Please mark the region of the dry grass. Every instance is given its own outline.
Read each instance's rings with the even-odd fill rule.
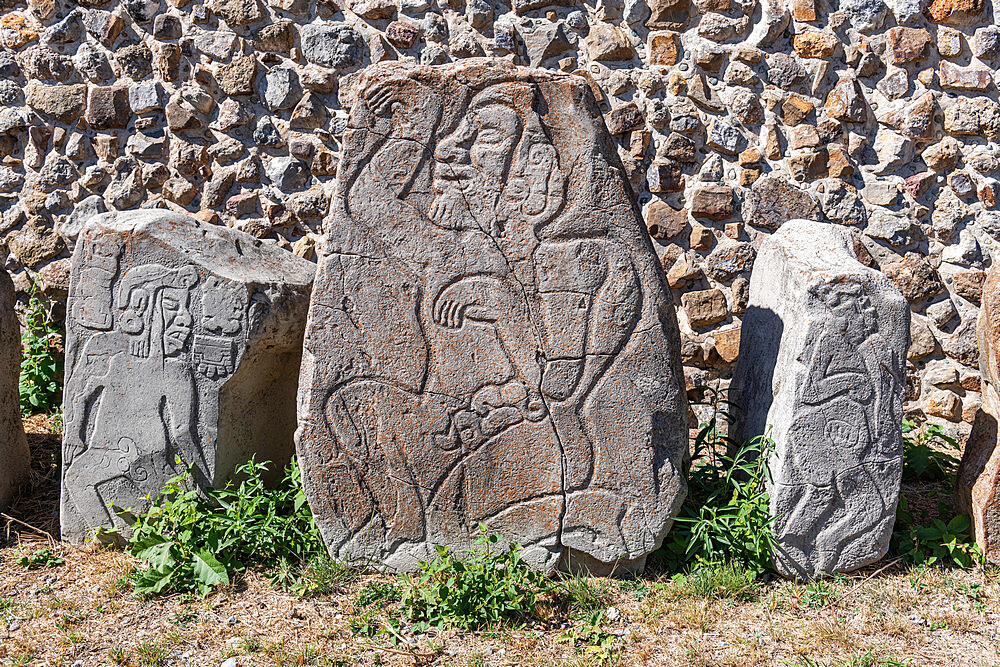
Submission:
[[[548,610],[546,620],[521,628],[462,634],[449,631],[404,636],[402,642],[381,635],[369,639],[351,629],[357,624],[356,593],[386,575],[363,575],[339,594],[305,601],[273,588],[263,574],[253,573],[206,600],[181,597],[145,601],[134,598],[123,580],[136,566],[135,560],[122,552],[73,548],[59,542],[52,548],[66,560],[60,567],[28,571],[18,564],[19,555],[44,548],[58,527],[58,437],[49,434],[53,422],[35,417],[27,422],[35,459],[32,489],[22,497],[10,515],[34,528],[4,520],[6,546],[0,549],[0,665],[220,665],[227,657],[236,657],[239,665],[518,665],[548,667],[555,665],[690,665],[694,666],[817,665],[872,667],[880,665],[1000,665],[1000,572],[994,569],[967,571],[874,566],[866,571],[809,585],[771,580],[733,597],[698,594],[685,582],[653,577],[604,584],[606,601],[619,612],[614,621],[603,620],[598,637],[604,648],[579,640],[584,618]]]

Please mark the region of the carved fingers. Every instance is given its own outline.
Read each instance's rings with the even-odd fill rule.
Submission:
[[[364,95],[370,109],[377,115],[383,116],[391,114],[400,104],[403,108],[410,106],[421,106],[427,103],[430,92],[423,86],[407,78],[392,78],[365,91]]]
[[[477,304],[468,304],[458,301],[447,299],[439,299],[434,306],[432,315],[435,323],[443,327],[453,329],[458,329],[464,324],[465,316],[465,312],[468,307]]]

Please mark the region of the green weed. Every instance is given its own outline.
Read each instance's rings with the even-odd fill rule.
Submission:
[[[148,512],[136,520],[129,543],[130,552],[146,562],[147,567],[132,576],[136,593],[148,596],[179,592],[193,592],[205,597],[217,587],[230,585],[231,574],[250,567],[277,568],[278,583],[292,585],[287,569],[307,563],[325,550],[302,490],[299,468],[294,462],[288,467],[282,480],[275,487],[268,487],[263,480],[268,464],[251,461],[237,469],[237,476],[244,479],[239,485],[200,493],[192,488],[189,472],[171,479]]]
[[[18,560],[19,565],[28,570],[34,570],[44,568],[54,568],[63,565],[65,561],[62,557],[51,550],[46,548],[32,554],[22,555]]]
[[[22,338],[22,355],[19,382],[19,398],[21,412],[26,415],[58,412],[61,403],[63,374],[62,334],[60,329],[47,310],[45,302],[36,288],[32,288],[26,315],[26,325]]]
[[[142,665],[158,666],[165,664],[169,656],[168,651],[158,643],[146,641],[139,645],[135,650],[135,655]]]
[[[769,438],[762,436],[742,444],[736,443],[722,432],[723,421],[732,422],[729,404],[716,389],[704,387],[710,394],[711,418],[701,426],[695,439],[688,477],[688,497],[660,553],[661,559],[671,571],[678,571],[703,564],[734,561],[758,574],[770,568],[772,550],[775,540],[766,487],[769,476],[767,462],[774,445]]]
[[[591,612],[583,623],[574,626],[558,637],[557,641],[567,643],[578,648],[583,652],[584,664],[599,666],[610,666],[619,664],[620,660],[619,652],[620,644],[618,637],[603,628],[604,610]]]
[[[926,424],[920,425],[910,420],[903,420],[902,427],[904,450],[903,476],[906,480],[947,481],[952,480],[957,473],[959,458],[944,450],[959,452],[958,443],[952,438],[944,434],[942,428],[935,424]]]
[[[757,571],[743,567],[737,563],[704,563],[687,574],[677,574],[672,577],[671,595],[679,599],[696,598],[750,600],[756,596],[758,586]]]
[[[557,599],[567,606],[572,614],[589,614],[605,610],[611,603],[612,591],[611,587],[606,580],[600,578],[576,575],[563,575],[552,585],[552,591]]]
[[[467,552],[459,559],[446,547],[437,546],[437,555],[431,562],[422,562],[420,574],[400,577],[402,611],[411,620],[423,626],[454,627],[465,630],[486,628],[508,623],[518,623],[531,614],[545,591],[547,582],[541,574],[532,570],[521,558],[519,546],[514,545],[509,548],[498,546],[499,536],[488,534],[485,526],[480,526],[481,534]]]
[[[834,591],[823,579],[818,579],[809,583],[803,590],[803,602],[805,606],[814,609],[818,609],[823,607],[832,602],[834,595]]]

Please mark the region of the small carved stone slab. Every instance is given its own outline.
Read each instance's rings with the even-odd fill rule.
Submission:
[[[500,60],[475,59],[440,67],[383,63],[363,73],[344,139],[336,196],[326,226],[328,246],[320,264],[305,338],[297,444],[306,490],[330,552],[351,562],[370,561],[398,570],[413,570],[441,544],[463,549],[477,536],[479,523],[525,547],[525,560],[542,570],[580,566],[596,571],[639,568],[661,542],[687,491],[680,467],[686,448],[687,410],[675,312],[665,280],[590,89],[583,78],[516,67]]]
[[[63,472],[61,522],[63,539],[81,543],[99,527],[129,527],[114,508],[143,511],[168,480],[191,466],[197,484],[219,486],[250,456],[283,466],[292,454],[295,423],[295,395],[302,340],[314,265],[282,249],[232,229],[210,225],[186,216],[156,211],[105,214],[88,220],[74,251],[67,311],[67,371],[64,398]]]
[[[21,356],[21,337],[19,324],[14,310],[15,286],[7,271],[0,269],[0,510],[5,509],[29,474],[30,454],[21,418],[18,386]]]
[[[742,415],[735,434],[740,442],[765,434],[772,438],[776,447],[771,459],[770,507],[778,543],[774,553],[774,566],[782,575],[799,578],[850,571],[878,560],[887,550],[897,507],[902,471],[901,424],[910,313],[904,298],[888,278],[858,262],[849,233],[830,223],[798,220],[786,223],[760,247],[752,273],[749,304],[743,321],[740,351],[730,394]]]

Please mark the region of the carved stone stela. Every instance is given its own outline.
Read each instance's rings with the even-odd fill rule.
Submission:
[[[766,433],[774,440],[775,450],[771,460],[770,507],[778,543],[774,556],[775,569],[788,576],[803,577],[849,571],[880,559],[887,549],[895,517],[902,472],[901,423],[907,349],[909,345],[909,309],[901,294],[884,276],[858,262],[848,232],[825,222],[791,221],[763,244],[754,266],[740,352],[730,397],[744,412],[735,436],[742,441]]]
[[[326,226],[329,248],[320,263],[306,335],[297,445],[307,493],[329,549],[349,561],[372,560],[402,571],[433,555],[432,544],[468,546],[482,524],[525,547],[524,557],[536,567],[637,568],[661,542],[687,490],[679,469],[686,446],[686,407],[675,313],[666,283],[591,93],[582,79],[480,59],[435,68],[388,64],[370,68],[361,79],[345,136],[336,194]]]
[[[302,337],[314,266],[289,252],[235,230],[205,224],[184,216],[159,211],[104,214],[88,222],[74,251],[67,321],[67,371],[64,396],[63,476],[61,520],[63,539],[82,542],[99,526],[128,528],[114,508],[143,510],[168,479],[192,466],[196,483],[218,485],[252,455],[283,465],[291,455],[295,419],[294,400]]]
[[[18,387],[21,353],[21,339],[19,323],[14,309],[15,295],[15,286],[7,271],[0,269],[0,510],[5,509],[29,474],[30,453],[21,418]]]

